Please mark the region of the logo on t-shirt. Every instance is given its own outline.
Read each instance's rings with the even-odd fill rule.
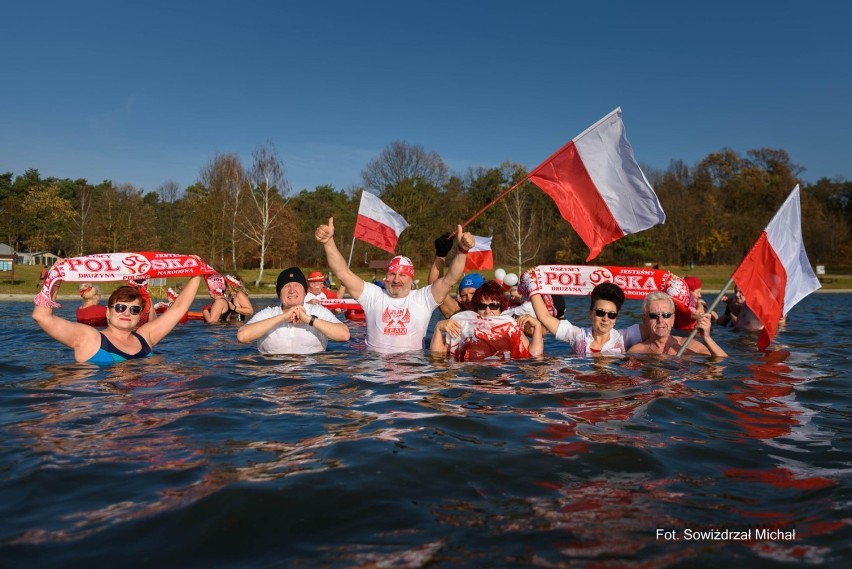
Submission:
[[[408,334],[407,325],[411,320],[410,312],[408,308],[394,309],[387,307],[382,315],[382,321],[385,325],[383,332],[384,335],[395,336],[403,336]]]

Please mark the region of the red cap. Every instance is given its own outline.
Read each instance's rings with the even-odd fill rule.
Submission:
[[[319,271],[314,271],[310,273],[309,274],[306,280],[309,281],[324,281],[325,277],[323,273]]]
[[[702,282],[700,278],[692,276],[687,276],[682,279],[686,283],[690,290],[696,290],[702,288]]]

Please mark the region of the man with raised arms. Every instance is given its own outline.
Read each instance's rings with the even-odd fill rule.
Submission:
[[[316,239],[323,244],[329,268],[364,309],[367,327],[366,344],[369,349],[385,353],[398,353],[423,349],[425,337],[432,313],[441,303],[462,276],[467,252],[475,244],[473,235],[462,231],[462,227],[458,225],[456,240],[459,251],[450,263],[446,274],[424,288],[413,290],[414,266],[409,258],[397,255],[389,262],[384,282],[384,289],[371,283],[366,282],[350,270],[344,258],[335,245],[333,218],[329,218],[328,225],[320,225],[315,232]]]

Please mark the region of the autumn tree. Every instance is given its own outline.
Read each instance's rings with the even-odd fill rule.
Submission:
[[[242,164],[238,156],[234,154],[217,154],[200,172],[200,181],[208,190],[208,206],[216,212],[217,218],[214,224],[216,249],[214,258],[224,269],[227,250],[231,265],[235,270],[237,266],[237,220],[241,213],[240,208],[240,200],[247,187],[245,175]]]
[[[67,223],[74,213],[72,206],[69,201],[59,196],[59,186],[53,182],[48,184],[40,184],[30,188],[21,205],[22,213],[25,221],[27,238],[26,243],[29,250],[35,252],[55,250],[57,245],[63,238]]]

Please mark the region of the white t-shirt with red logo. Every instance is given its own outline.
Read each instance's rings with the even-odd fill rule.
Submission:
[[[363,308],[367,327],[366,340],[366,348],[384,353],[398,353],[424,349],[424,340],[432,314],[438,305],[431,293],[431,285],[411,291],[405,298],[391,298],[379,287],[371,283],[365,282],[363,291],[357,300]]]

